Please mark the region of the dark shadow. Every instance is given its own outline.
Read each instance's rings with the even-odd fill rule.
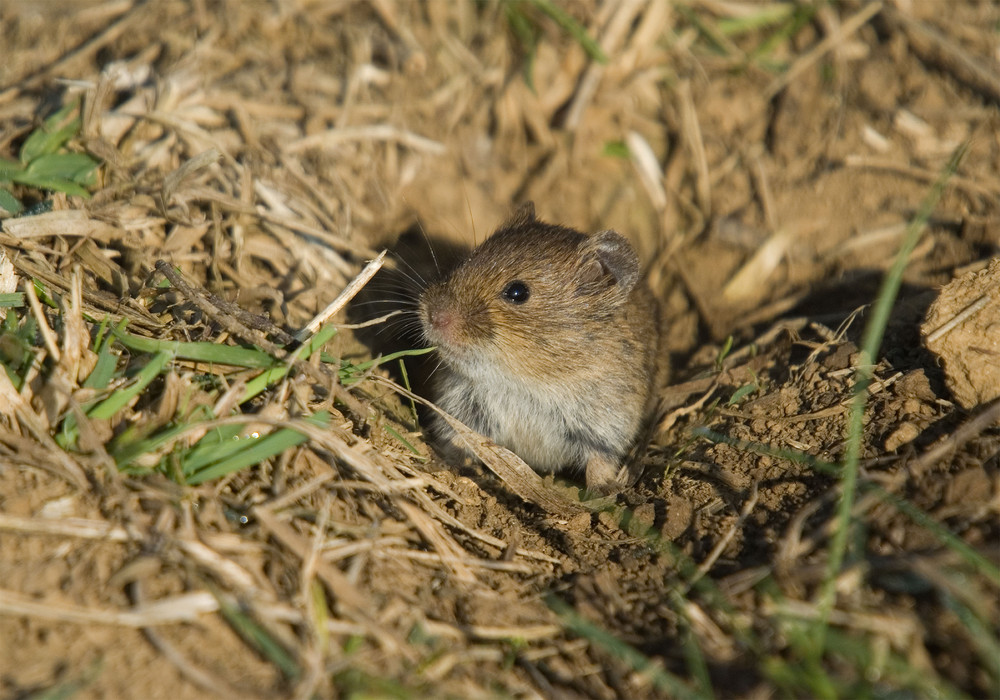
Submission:
[[[891,310],[878,355],[879,360],[885,359],[894,369],[904,371],[923,369],[935,393],[940,396],[947,395],[942,373],[935,358],[924,346],[920,333],[920,328],[929,307],[939,294],[936,288],[903,283]],[[871,317],[872,305],[877,297],[884,277],[884,270],[855,270],[836,280],[819,287],[788,312],[788,316],[803,315],[822,323],[833,330],[842,322],[849,318],[855,309],[868,305],[858,316],[847,331],[845,339],[860,347],[865,327]]]
[[[349,305],[347,311],[348,319],[351,324],[368,323],[390,314],[396,314],[384,321],[356,330],[355,335],[375,357],[411,349],[427,347],[422,335],[417,312],[420,294],[430,284],[444,276],[468,254],[470,247],[427,235],[419,222],[402,233],[388,249],[389,253],[384,266]],[[405,358],[406,378],[404,378],[397,363],[391,363],[385,367],[398,382],[408,381],[415,392],[423,396],[428,395],[428,379],[437,362],[433,354]]]

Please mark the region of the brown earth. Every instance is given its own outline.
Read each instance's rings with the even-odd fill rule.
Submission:
[[[85,211],[85,235],[45,227],[32,217],[4,221],[0,241],[22,279],[39,273],[62,294],[79,265],[90,317],[152,314],[134,332],[186,340],[223,339],[219,326],[148,286],[157,258],[169,259],[192,282],[294,331],[325,307],[376,251],[426,237],[437,251],[483,239],[514,202],[532,199],[542,217],[590,231],[613,227],[634,241],[671,321],[667,341],[675,370],[641,481],[600,512],[556,513],[518,498],[485,468],[453,469],[411,454],[387,426],[431,456],[407,403],[374,378],[353,390],[368,411],[364,422],[305,383],[277,390],[254,409],[276,420],[315,407],[342,408],[330,437],[221,479],[186,488],[158,473],[116,474],[100,437],[78,460],[88,485],[76,486],[12,407],[0,412],[10,433],[0,463],[0,696],[20,698],[61,683],[80,684],[73,697],[327,697],[366,691],[371,696],[656,697],[674,695],[566,620],[588,620],[695,687],[691,648],[698,646],[714,692],[724,698],[806,694],[765,662],[794,657],[796,622],[817,616],[841,485],[822,465],[842,460],[861,337],[873,298],[919,208],[957,148],[967,148],[909,261],[877,362],[865,415],[855,519],[831,617],[831,639],[858,638],[961,696],[995,695],[999,679],[953,605],[956,600],[987,622],[986,638],[997,638],[997,586],[893,501],[903,499],[995,565],[1000,561],[1000,445],[995,404],[957,408],[919,330],[938,287],[964,272],[984,270],[1000,248],[999,8],[988,1],[826,4],[769,53],[754,54],[769,31],[711,40],[692,21],[715,23],[742,3],[565,3],[610,57],[601,67],[550,19],[533,10],[541,38],[526,83],[524,54],[497,5],[472,3],[296,2],[7,2],[0,9],[0,155],[9,156],[50,109],[81,93],[87,101],[80,144],[107,162],[93,200],[55,196],[54,213]],[[288,651],[300,671],[288,674],[252,648],[216,610],[223,603],[244,611]],[[169,385],[190,386],[197,368],[178,366],[156,394],[132,406],[106,434],[174,412]],[[883,671],[877,659],[851,664],[844,650],[826,665],[844,697]],[[362,360],[389,347],[385,335],[343,332],[327,351]],[[153,625],[143,602],[170,600],[191,619]],[[22,394],[39,417],[48,415],[39,383]],[[644,181],[636,156],[646,144],[657,172]],[[174,177],[183,164],[212,147],[221,155]],[[575,482],[549,479],[548,488],[575,496]],[[579,618],[559,617],[559,600]]]

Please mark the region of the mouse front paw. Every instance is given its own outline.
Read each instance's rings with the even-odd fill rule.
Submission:
[[[585,474],[587,491],[599,496],[609,496],[620,492],[626,487],[625,483],[619,479],[620,464],[604,455],[594,455],[587,461]]]

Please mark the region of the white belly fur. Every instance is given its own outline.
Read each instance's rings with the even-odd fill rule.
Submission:
[[[624,456],[642,416],[622,415],[620,398],[598,382],[581,388],[579,381],[572,390],[567,384],[545,384],[506,380],[476,381],[462,374],[442,368],[451,375],[442,383],[447,387],[439,396],[439,406],[471,427],[486,435],[499,444],[512,450],[539,472],[550,472],[566,467],[582,467],[596,451],[615,459]]]

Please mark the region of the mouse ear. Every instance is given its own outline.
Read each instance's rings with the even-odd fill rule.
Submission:
[[[504,224],[504,227],[509,228],[526,225],[536,221],[535,207],[533,201],[527,201],[518,206],[510,215]]]
[[[612,230],[605,230],[591,236],[584,241],[581,247],[581,263],[579,292],[584,293],[593,293],[612,286],[616,287],[622,301],[628,296],[639,280],[639,262],[638,257],[631,245],[624,237]]]

